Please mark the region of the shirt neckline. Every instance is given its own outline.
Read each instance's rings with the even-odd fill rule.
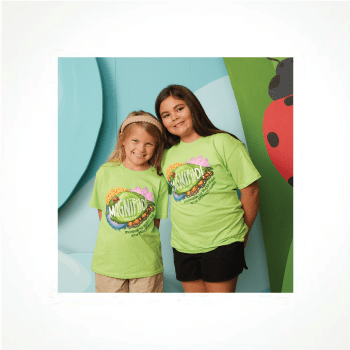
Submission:
[[[178,144],[185,145],[191,145],[197,143],[199,143],[197,142],[205,138],[205,136],[201,136],[200,138],[194,141],[190,142],[186,143],[188,142],[183,142],[180,138],[180,143]]]
[[[124,166],[123,162],[121,162],[120,166],[127,171],[129,171],[135,173],[139,173],[146,172],[152,169],[152,165],[149,165],[151,166],[147,169],[143,170],[133,170],[128,168]]]

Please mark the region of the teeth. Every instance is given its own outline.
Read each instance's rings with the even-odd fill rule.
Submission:
[[[144,155],[140,155],[134,152],[134,156],[135,155],[140,158],[142,158],[146,156]]]
[[[183,122],[180,123],[174,126],[177,127],[183,124]]]

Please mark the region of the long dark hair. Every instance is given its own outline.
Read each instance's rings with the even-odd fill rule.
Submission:
[[[180,137],[172,134],[165,128],[161,117],[159,112],[161,103],[170,96],[172,96],[177,99],[184,100],[189,109],[192,117],[193,127],[196,133],[201,136],[208,136],[219,133],[226,133],[237,139],[238,139],[235,135],[219,129],[215,127],[206,114],[201,104],[195,95],[187,88],[183,86],[179,85],[169,85],[160,92],[157,98],[155,103],[155,107],[156,115],[158,119],[163,126],[166,132],[166,142],[165,147],[168,148],[179,143],[180,141]]]

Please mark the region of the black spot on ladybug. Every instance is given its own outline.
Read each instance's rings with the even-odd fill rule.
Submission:
[[[269,95],[273,100],[277,100],[288,96],[293,94],[293,58],[288,58],[280,62],[280,61],[276,59],[269,58],[267,59],[273,60],[279,62],[276,68],[276,76],[271,79],[269,86]]]
[[[287,106],[292,106],[293,104],[293,96],[290,96],[284,99],[284,104]]]
[[[278,87],[280,83],[280,75],[277,75],[271,79],[269,86],[269,90],[273,89]]]
[[[293,176],[288,179],[288,183],[293,187]]]
[[[271,133],[268,133],[267,137],[268,143],[269,141],[270,146],[274,148],[278,146],[279,142],[279,138],[277,134],[273,132],[269,132]]]

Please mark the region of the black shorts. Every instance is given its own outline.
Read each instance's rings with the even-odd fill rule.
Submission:
[[[177,280],[185,282],[201,279],[207,282],[221,282],[231,280],[243,272],[243,268],[247,269],[244,254],[244,242],[235,242],[231,244],[219,247],[211,251],[205,253],[191,254],[179,252],[173,247],[174,257],[174,261]]]

